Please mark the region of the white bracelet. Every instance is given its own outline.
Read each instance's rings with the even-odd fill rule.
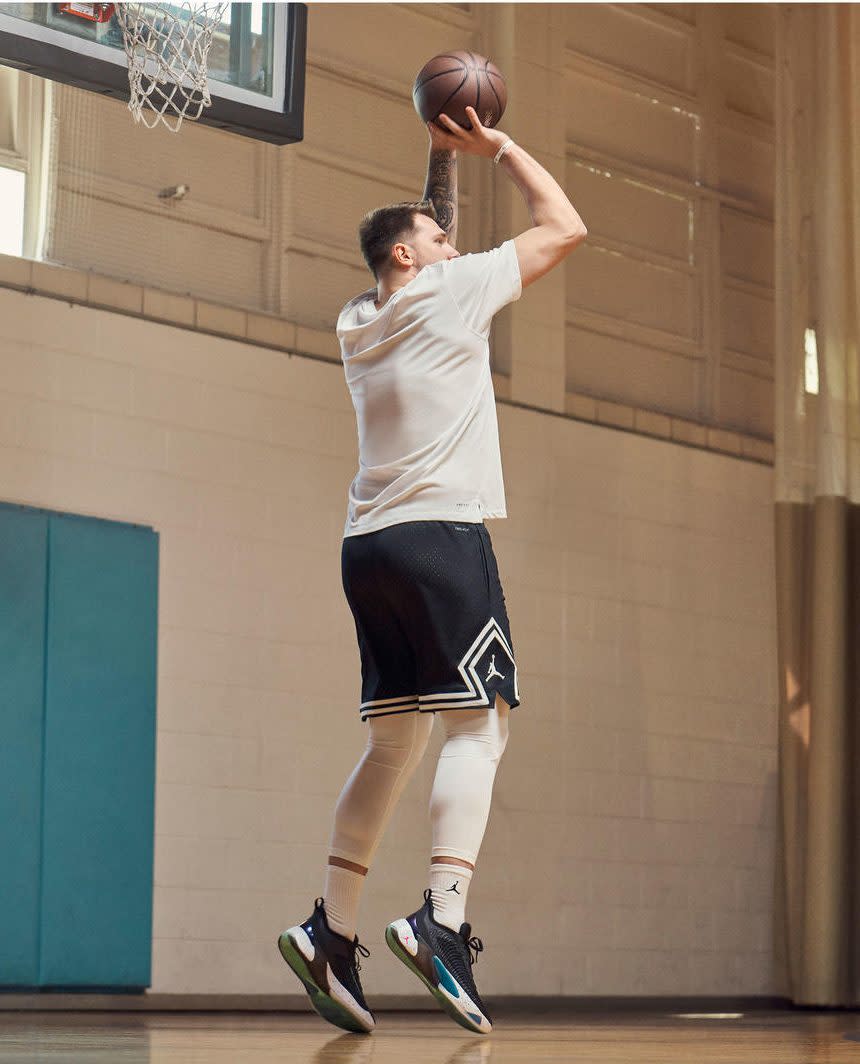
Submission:
[[[511,139],[509,139],[503,143],[494,157],[494,164],[498,164],[498,163],[505,152],[516,143]]]

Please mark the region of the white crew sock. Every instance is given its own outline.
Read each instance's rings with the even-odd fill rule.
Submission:
[[[465,919],[466,898],[473,873],[471,869],[451,864],[431,863],[429,883],[432,894],[433,915],[436,922],[458,932]]]
[[[325,914],[331,930],[352,942],[356,934],[357,916],[361,894],[366,876],[330,863],[327,867],[323,894]]]

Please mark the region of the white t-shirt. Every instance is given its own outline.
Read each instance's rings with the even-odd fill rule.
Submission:
[[[465,255],[426,266],[410,281],[391,295],[380,311],[375,308],[376,289],[356,297],[340,311],[337,327],[345,373],[356,413],[359,443],[359,470],[350,487],[345,535],[357,535],[411,520],[453,520],[472,522],[507,516],[494,394],[490,370],[488,336],[493,315],[521,295],[521,279],[514,241],[510,240],[489,252]]]

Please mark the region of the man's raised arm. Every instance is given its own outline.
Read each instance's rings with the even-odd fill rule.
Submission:
[[[562,187],[534,158],[499,130],[482,126],[474,108],[466,108],[473,129],[466,131],[442,113],[438,119],[448,132],[437,138],[439,145],[494,159],[512,180],[525,199],[533,225],[514,239],[523,287],[528,286],[558,264],[587,237],[586,227]]]
[[[456,151],[446,147],[441,147],[438,142],[443,135],[433,123],[428,123],[430,142],[427,175],[423,199],[432,202],[435,210],[437,224],[446,232],[450,245],[455,246],[457,231],[458,199],[457,165]]]

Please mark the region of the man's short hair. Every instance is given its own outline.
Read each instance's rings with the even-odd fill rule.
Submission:
[[[378,280],[380,270],[386,263],[394,244],[414,230],[415,216],[420,213],[436,221],[436,212],[430,200],[429,201],[403,202],[376,208],[364,216],[359,228],[359,238],[361,251],[367,265],[374,277]]]

